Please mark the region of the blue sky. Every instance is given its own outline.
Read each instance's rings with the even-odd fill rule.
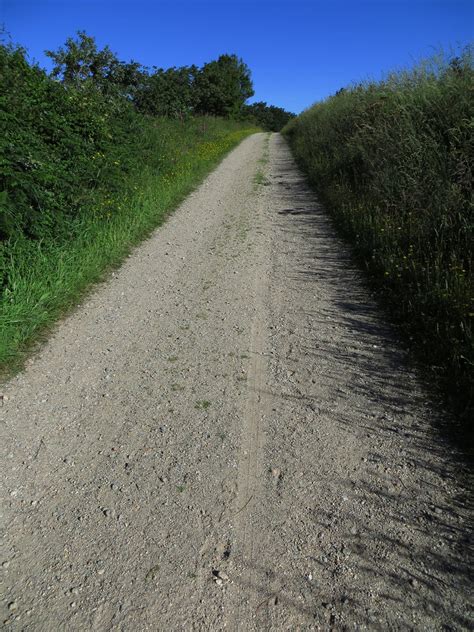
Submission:
[[[57,48],[80,28],[95,36],[100,47],[108,44],[121,60],[134,59],[144,64],[164,67],[204,63],[225,52],[238,54],[251,67],[256,95],[252,100],[261,100],[297,112],[354,81],[381,77],[384,72],[409,65],[441,48],[447,50],[474,40],[474,0],[206,0],[176,0],[172,1],[147,0],[0,0],[0,20],[15,42],[23,45],[42,66],[50,67],[43,50]]]

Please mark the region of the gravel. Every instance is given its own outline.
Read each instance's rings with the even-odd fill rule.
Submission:
[[[256,133],[233,151],[180,208],[65,320],[61,322],[24,371],[2,387],[0,407],[3,492],[2,590],[5,602],[0,619],[8,629],[21,631],[82,630],[468,630],[474,624],[469,606],[469,532],[472,525],[465,469],[456,450],[433,429],[447,416],[425,388],[325,214],[299,172],[282,137],[272,134],[264,187],[253,183],[268,137]]]

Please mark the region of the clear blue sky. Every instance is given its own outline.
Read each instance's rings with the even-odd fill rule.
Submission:
[[[42,66],[50,67],[42,51],[57,48],[80,28],[95,36],[100,47],[108,44],[121,60],[133,59],[144,64],[164,67],[205,63],[225,52],[238,54],[251,68],[256,93],[254,98],[298,112],[353,81],[381,77],[384,72],[409,65],[441,48],[448,49],[474,40],[474,0],[179,0],[0,0],[0,19],[15,42],[23,45]]]

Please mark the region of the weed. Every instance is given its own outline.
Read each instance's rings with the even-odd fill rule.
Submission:
[[[446,383],[455,396],[454,400],[468,411],[474,405],[474,352],[472,322],[474,314],[473,267],[472,145],[474,63],[472,49],[466,48],[459,57],[449,60],[434,60],[412,70],[393,74],[383,81],[353,86],[314,106],[289,123],[285,129],[295,156],[343,233],[353,243],[355,250],[382,290],[394,313],[429,365],[442,366]]]
[[[205,410],[209,408],[211,406],[211,402],[207,400],[198,400],[195,405],[195,409]]]
[[[156,580],[158,576],[159,570],[160,569],[159,565],[155,565],[148,571],[145,577],[145,582],[150,582]]]
[[[269,146],[270,134],[267,134],[264,143],[263,156],[256,162],[262,167],[257,169],[253,179],[255,187],[271,184],[265,176],[264,168],[267,164],[269,160]]]

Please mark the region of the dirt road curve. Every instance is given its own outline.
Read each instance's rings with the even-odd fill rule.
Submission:
[[[253,182],[266,151],[267,135],[257,134],[244,141],[151,239],[138,248],[119,271],[93,293],[75,313],[60,324],[51,339],[23,373],[4,386],[1,413],[4,535],[1,563],[5,601],[1,622],[14,631],[277,630],[467,630],[474,623],[468,607],[469,583],[468,498],[454,451],[429,428],[437,415],[346,252],[296,168],[282,137],[271,136],[264,183]]]

